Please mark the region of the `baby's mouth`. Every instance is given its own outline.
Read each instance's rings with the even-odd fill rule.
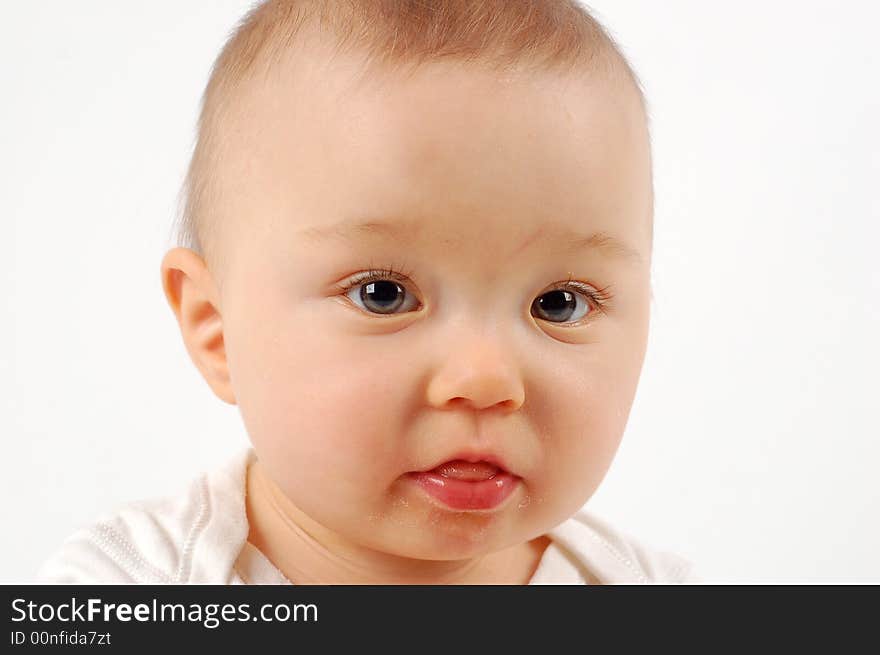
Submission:
[[[485,461],[472,462],[456,459],[444,463],[429,471],[447,478],[465,481],[479,481],[492,479],[504,470]]]
[[[502,505],[503,501],[510,496],[519,483],[520,478],[501,466],[483,459],[484,456],[475,456],[476,461],[468,461],[458,456],[429,470],[411,472],[408,477],[412,480],[426,493],[447,508],[457,510],[491,510]]]

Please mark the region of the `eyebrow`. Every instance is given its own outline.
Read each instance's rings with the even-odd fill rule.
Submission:
[[[355,219],[340,221],[329,226],[308,228],[298,231],[301,237],[313,243],[333,239],[354,242],[363,239],[391,239],[403,245],[411,244],[424,224],[412,219]],[[547,243],[552,241],[561,245],[561,253],[572,254],[583,251],[595,251],[607,257],[635,265],[645,263],[642,255],[636,248],[613,236],[601,231],[586,234],[565,228],[551,232],[542,227],[517,248],[514,254],[517,254],[533,243]]]

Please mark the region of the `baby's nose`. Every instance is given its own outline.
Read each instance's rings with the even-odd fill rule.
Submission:
[[[524,403],[524,382],[514,357],[497,339],[489,338],[471,337],[456,344],[441,355],[442,359],[435,370],[428,386],[428,400],[433,406],[444,407],[451,403],[468,405],[475,409],[484,409],[496,406],[511,410],[519,408]]]

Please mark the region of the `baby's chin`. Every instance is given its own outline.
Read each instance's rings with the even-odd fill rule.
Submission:
[[[393,497],[384,507],[368,513],[359,527],[358,541],[364,546],[396,556],[426,560],[463,560],[481,556],[527,541],[534,537],[530,528],[533,522],[522,493],[514,493],[499,506],[490,510],[457,510],[423,497],[418,492]]]
[[[416,521],[410,516],[401,521],[386,516],[380,529],[370,532],[364,545],[388,554],[406,558],[422,560],[447,561],[467,560],[494,552],[517,543],[517,531],[501,526],[498,521],[482,517],[469,516],[452,517],[438,513]]]

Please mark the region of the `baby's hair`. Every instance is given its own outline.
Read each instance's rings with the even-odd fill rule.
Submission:
[[[397,70],[405,65],[414,70],[426,62],[448,60],[475,62],[498,71],[520,66],[536,71],[589,71],[608,79],[631,84],[645,109],[645,101],[640,82],[613,38],[578,0],[266,0],[256,3],[233,30],[215,62],[202,97],[191,161],[179,196],[176,235],[177,245],[195,250],[213,269],[218,263],[214,253],[217,222],[209,219],[223,194],[213,175],[224,142],[223,127],[225,111],[234,101],[238,87],[248,79],[267,74],[284,54],[309,34],[317,34],[340,52],[363,54],[368,69],[374,66]]]

